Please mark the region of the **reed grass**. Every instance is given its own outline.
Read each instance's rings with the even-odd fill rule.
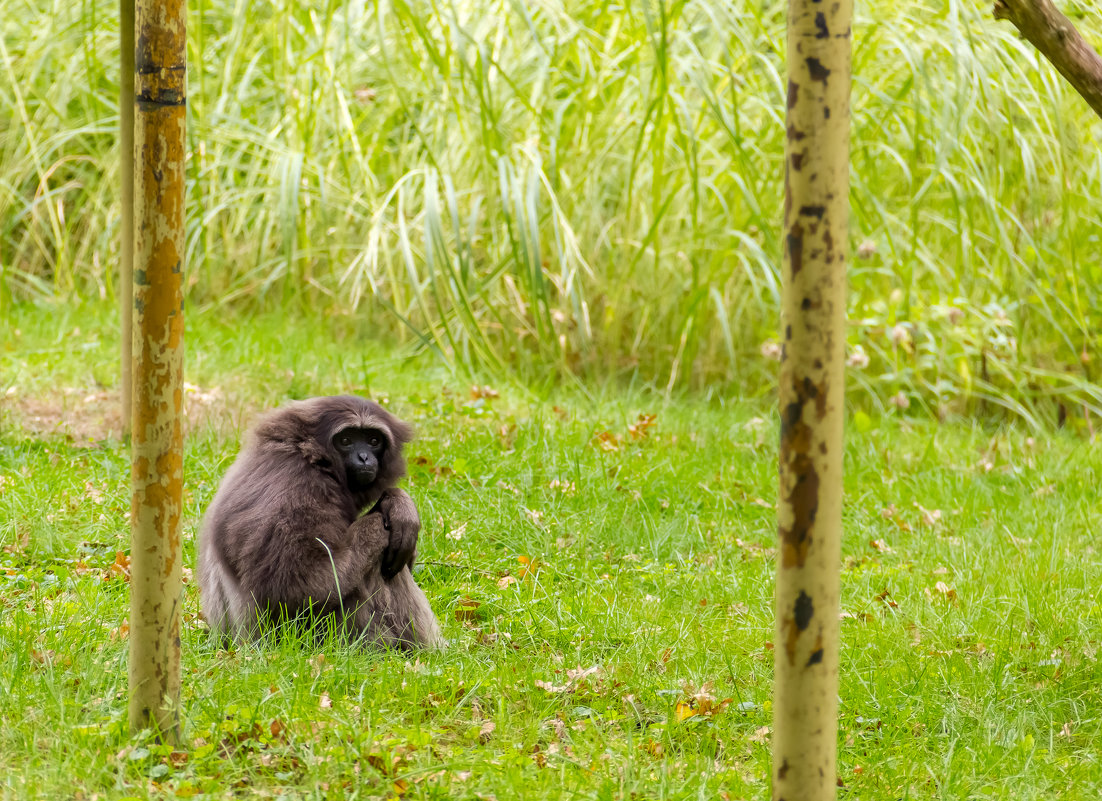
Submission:
[[[449,363],[518,372],[531,378],[610,375],[657,387],[759,393],[774,373],[759,349],[777,336],[782,186],[784,3],[518,3],[501,0],[431,3],[391,0],[320,4],[199,0],[190,6],[188,292],[193,307],[361,315],[377,336],[433,350]],[[852,246],[863,254],[851,266],[850,347],[862,351],[850,373],[854,402],[885,409],[892,398],[939,415],[1003,410],[1032,423],[1102,411],[1096,378],[1099,344],[1099,264],[1102,123],[1008,25],[993,23],[986,7],[947,1],[863,6],[855,23],[852,158]],[[86,0],[76,8],[50,0],[0,0],[0,297],[5,305],[44,297],[113,296],[117,260],[116,11],[109,0]],[[1102,36],[1099,15],[1077,6],[1074,19],[1097,44]]]

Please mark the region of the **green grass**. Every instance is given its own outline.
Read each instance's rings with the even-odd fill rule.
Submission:
[[[539,395],[507,383],[495,384],[501,396],[477,398],[425,356],[410,360],[369,348],[350,360],[355,324],[269,316],[247,326],[213,313],[194,314],[187,355],[194,414],[185,456],[185,565],[193,567],[197,521],[235,452],[242,422],[254,410],[312,393],[370,390],[418,427],[407,485],[425,520],[418,576],[452,643],[444,652],[409,656],[285,645],[220,651],[203,629],[194,583],[185,587],[183,743],[177,753],[126,732],[127,586],[109,568],[127,547],[128,453],[117,441],[97,435],[102,403],[95,382],[112,373],[115,356],[110,314],[89,308],[16,313],[14,346],[0,351],[4,387],[0,484],[0,797],[21,798],[231,797],[414,798],[758,798],[768,796],[776,430],[768,402],[723,402],[596,388]],[[1031,436],[1020,428],[943,425],[893,412],[850,423],[847,447],[839,774],[852,798],[989,799],[1093,798],[1102,792],[1101,560],[1097,551],[1102,464],[1093,445],[1066,432]],[[725,708],[679,721],[678,710],[703,688]],[[57,418],[73,433],[36,434]]]
[[[450,362],[534,378],[612,375],[662,388],[728,391],[766,383],[772,374],[759,349],[777,334],[783,128],[784,2],[523,3],[487,0],[440,3],[199,2],[189,4],[188,291],[191,308],[358,310],[373,332],[428,348]],[[988,3],[862,3],[854,28],[852,243],[869,256],[852,262],[849,346],[869,356],[851,383],[853,401],[877,411],[898,393],[934,415],[1000,412],[1039,425],[1062,416],[1102,415],[1102,395],[1095,384],[1102,328],[1098,247],[1102,187],[1101,122],[1008,25],[993,22]],[[33,297],[114,296],[117,256],[116,3],[86,0],[75,9],[56,0],[0,0],[0,305]],[[1102,24],[1088,3],[1065,7],[1095,45],[1102,44]]]

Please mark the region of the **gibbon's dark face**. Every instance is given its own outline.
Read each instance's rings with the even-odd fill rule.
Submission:
[[[348,486],[355,491],[367,489],[374,481],[378,473],[380,461],[387,448],[387,440],[383,433],[376,429],[346,428],[339,431],[333,436],[332,445],[339,455],[344,466]]]

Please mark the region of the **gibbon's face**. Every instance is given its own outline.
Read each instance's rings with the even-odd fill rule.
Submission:
[[[337,432],[332,439],[333,448],[338,453],[343,464],[348,485],[353,491],[360,491],[369,487],[377,476],[380,462],[387,448],[387,440],[383,433],[376,429],[346,428]]]

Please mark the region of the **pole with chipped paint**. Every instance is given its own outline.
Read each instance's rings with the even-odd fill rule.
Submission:
[[[130,436],[132,428],[133,396],[133,311],[134,303],[133,280],[134,238],[134,169],[135,43],[135,0],[120,0],[120,129],[119,133],[120,153],[120,279],[119,284],[121,341],[120,356],[120,433],[124,438]]]
[[[184,0],[137,0],[135,130],[135,240],[133,372],[134,382],[132,449],[131,582],[129,681],[130,690],[129,721],[133,731],[149,728],[170,742],[179,738],[181,577],[183,325],[182,280],[185,246],[184,230],[186,57]]]
[[[850,48],[852,1],[789,0],[788,52],[782,317],[783,351],[779,383],[781,430],[779,469],[773,760],[773,799],[788,801],[820,801],[836,798],[836,778],[839,611],[846,279],[848,223]]]

